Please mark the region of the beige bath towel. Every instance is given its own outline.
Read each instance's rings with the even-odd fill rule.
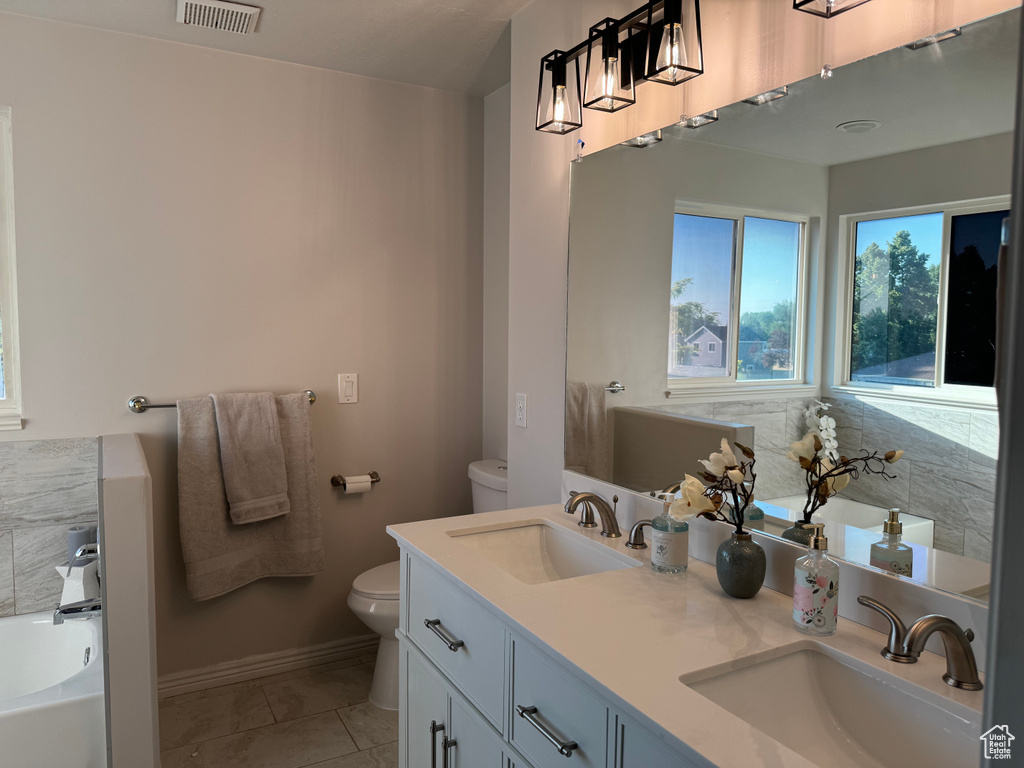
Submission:
[[[605,407],[606,385],[567,381],[566,390],[565,446],[565,468],[602,480],[610,480],[607,418]]]
[[[189,595],[197,601],[213,598],[258,579],[273,576],[307,576],[321,572],[325,566],[321,534],[321,513],[310,428],[308,397],[302,393],[275,398],[284,457],[290,514],[246,525],[234,525],[230,517],[222,472],[213,401],[210,397],[178,401],[179,448],[178,453],[179,525]]]
[[[224,484],[231,518],[235,524],[246,524],[287,514],[290,509],[288,498],[284,451],[282,447],[277,409],[274,394],[267,392],[211,395],[214,406]]]

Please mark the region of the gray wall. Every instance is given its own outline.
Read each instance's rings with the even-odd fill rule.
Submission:
[[[61,596],[63,580],[54,568],[67,561],[66,533],[72,525],[95,523],[97,519],[97,482],[98,442],[95,438],[0,442],[0,616],[52,610]]]
[[[484,155],[483,346],[483,457],[507,459],[508,428],[510,407],[508,392],[509,270],[509,172],[510,86],[506,85],[484,98]]]
[[[481,99],[200,48],[4,14],[0,28],[0,103],[12,106],[25,430],[0,437],[9,440],[140,432],[153,479],[157,625],[161,674],[362,635],[368,631],[347,609],[345,599],[356,574],[398,557],[385,525],[470,511],[466,465],[481,455],[483,111]],[[130,415],[125,400],[139,393],[159,402],[223,391],[293,392],[310,387],[321,397],[311,410],[328,568],[313,579],[265,579],[210,602],[193,603],[185,593],[176,504],[176,423],[173,409]],[[356,474],[379,470],[384,481],[365,497],[340,497],[328,484],[332,473]],[[360,403],[337,404],[337,373],[360,373]]]

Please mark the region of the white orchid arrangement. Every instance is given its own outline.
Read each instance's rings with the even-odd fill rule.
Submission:
[[[729,523],[735,526],[737,533],[743,533],[744,512],[753,499],[753,490],[756,479],[754,468],[756,462],[754,451],[738,443],[735,444],[746,460],[738,459],[727,440],[722,438],[720,452],[713,452],[708,459],[699,461],[706,468],[699,474],[708,485],[697,477],[686,474],[680,489],[680,497],[670,505],[669,514],[677,520],[684,520],[696,516],[700,516]],[[729,517],[721,511],[726,499],[730,499],[732,513]]]
[[[837,438],[835,419],[826,414],[831,405],[816,399],[813,404],[807,407],[803,412],[807,429],[817,433],[821,440],[825,454],[832,462],[837,462],[840,457]]]
[[[798,463],[805,472],[807,495],[802,520],[804,524],[809,524],[814,513],[832,497],[845,488],[851,480],[859,478],[861,472],[879,475],[888,480],[897,476],[888,472],[887,467],[899,461],[904,452],[900,450],[891,450],[881,455],[877,452],[851,458],[843,456],[831,457],[826,447],[818,433],[812,429],[799,441],[792,443],[787,454],[787,458]]]

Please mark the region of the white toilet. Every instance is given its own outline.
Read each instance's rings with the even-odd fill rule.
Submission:
[[[487,459],[474,462],[469,465],[468,475],[472,486],[473,512],[478,513],[508,509],[507,500],[507,462],[499,459]]]
[[[358,618],[372,630],[381,636],[369,698],[370,702],[383,709],[398,710],[399,687],[399,645],[395,635],[399,625],[400,562],[394,561],[371,569],[359,575],[355,580],[347,601],[348,606]]]
[[[394,561],[371,569],[359,575],[355,580],[347,600],[348,606],[359,619],[381,637],[369,699],[375,705],[383,709],[394,710],[398,708],[399,687],[399,645],[395,635],[399,625],[400,583],[400,562]],[[472,482],[473,513],[502,510],[507,508],[507,469],[505,461],[491,459],[474,462],[469,465],[469,476]]]

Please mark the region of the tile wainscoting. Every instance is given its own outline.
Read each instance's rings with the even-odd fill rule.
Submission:
[[[832,405],[828,413],[836,419],[839,449],[854,455],[863,450],[903,449],[906,455],[894,468],[895,480],[865,475],[848,485],[842,494],[850,499],[882,507],[898,506],[903,512],[935,520],[935,548],[987,562],[991,559],[996,463],[998,451],[998,413],[991,411],[961,409],[871,398],[837,397],[823,399]],[[766,499],[804,493],[802,471],[785,457],[789,445],[807,432],[802,412],[814,400],[803,397],[773,400],[735,401],[658,406],[661,410],[748,424],[755,428],[755,450],[758,461],[757,497]]]
[[[60,597],[63,583],[54,567],[66,561],[66,531],[73,525],[96,523],[98,515],[97,486],[99,441],[95,438],[0,442],[0,617],[52,609]]]

